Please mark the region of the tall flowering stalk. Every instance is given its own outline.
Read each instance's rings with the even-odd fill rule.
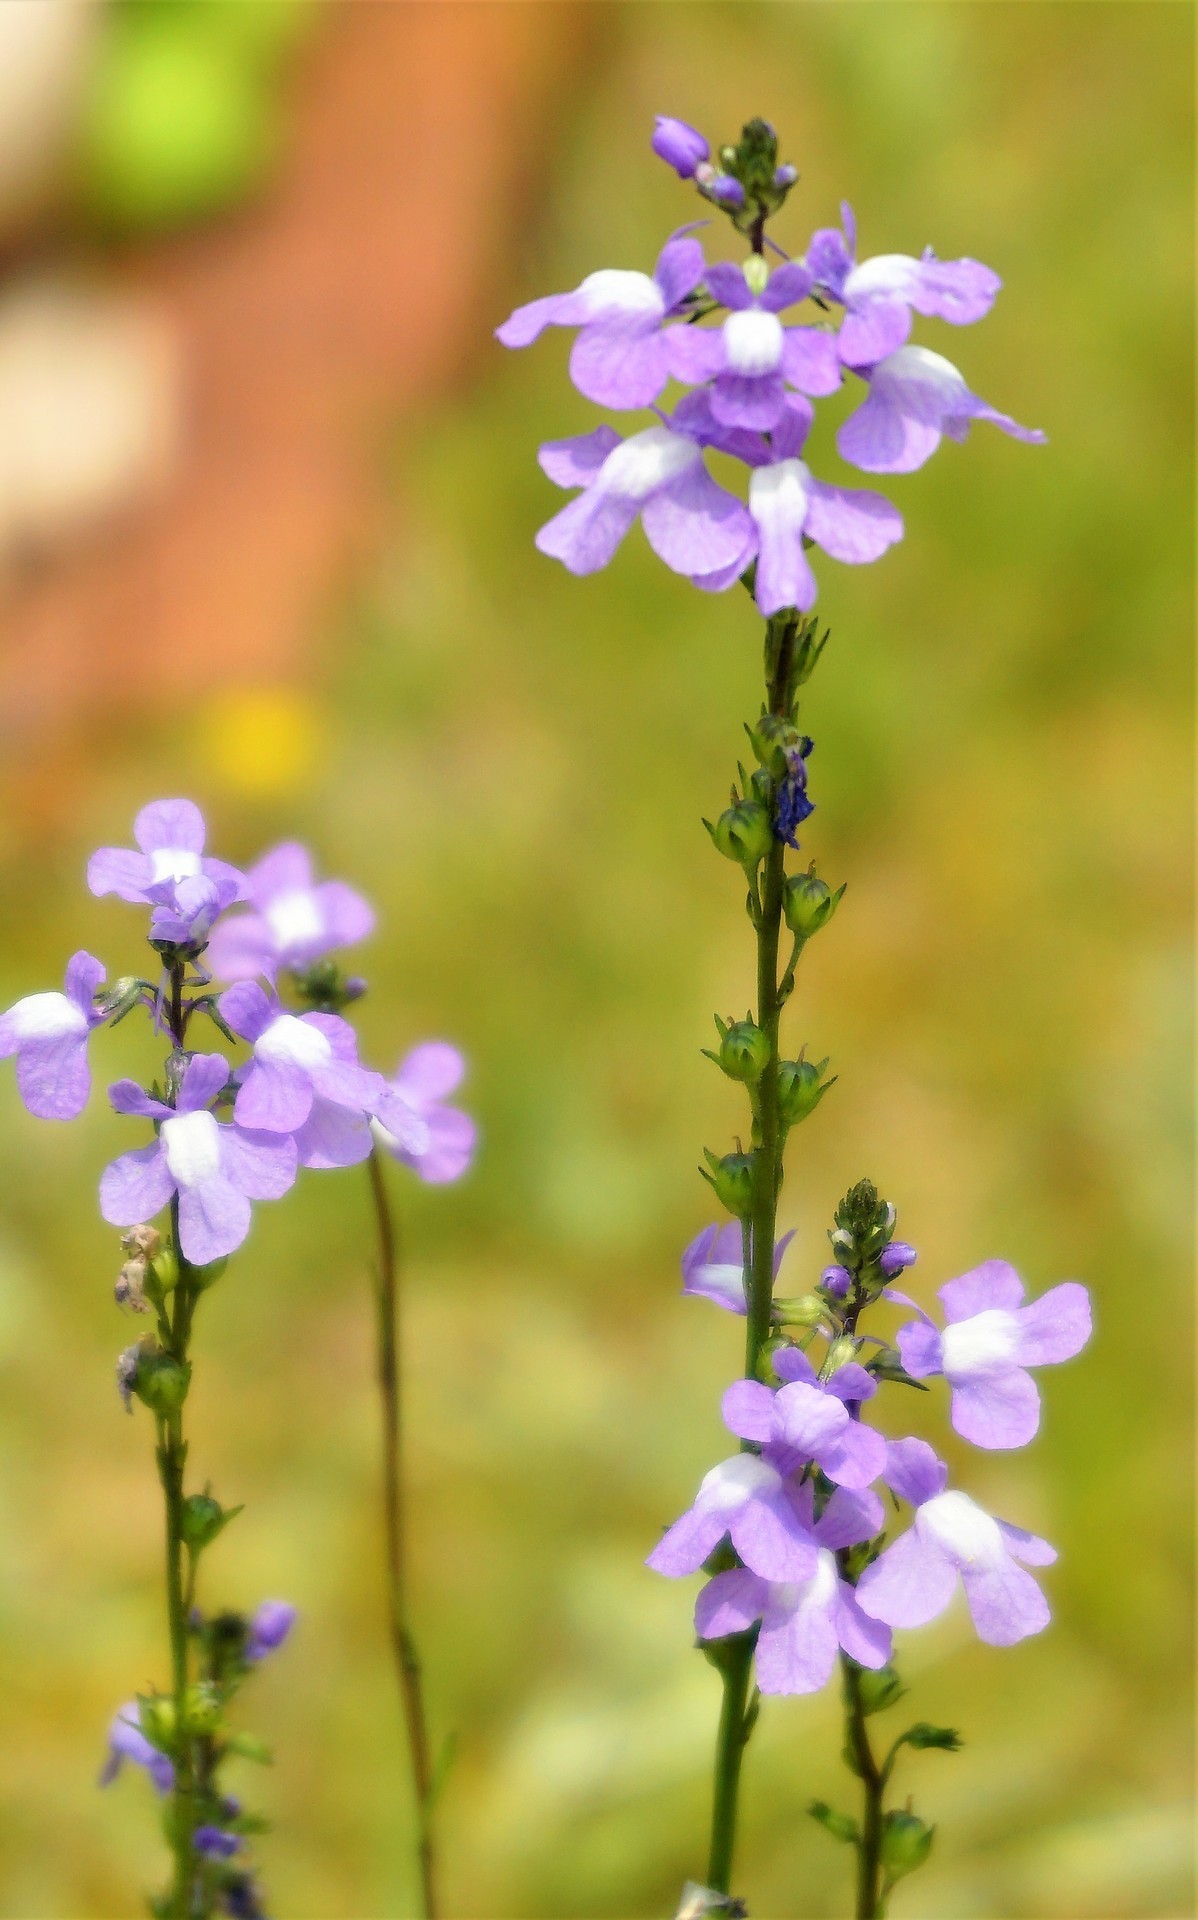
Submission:
[[[466,1071],[461,1053],[444,1041],[425,1041],[406,1054],[389,1080],[373,1074],[369,1088],[343,1076],[356,1071],[357,1043],[344,1014],[367,990],[363,977],[345,973],[331,955],[370,933],[375,919],[367,901],[342,882],[315,883],[307,850],[289,842],[266,853],[247,875],[248,910],[230,915],[214,933],[209,962],[221,977],[235,982],[220,1000],[223,1016],[255,1049],[239,1098],[299,1129],[308,1166],[366,1165],[377,1250],[375,1277],[375,1363],[381,1422],[381,1512],[389,1630],[409,1760],[415,1815],[420,1912],[432,1920],[439,1909],[432,1811],[451,1748],[434,1757],[409,1590],[403,1445],[399,1233],[384,1162],[401,1161],[428,1184],[451,1183],[465,1172],[473,1156],[476,1135],[472,1120],[448,1101]],[[334,1045],[336,1057],[321,1064],[322,1078],[312,1076],[314,1036],[320,1032]],[[287,1011],[279,997],[280,982],[300,1015]]]
[[[148,1089],[126,1078],[107,1090],[115,1112],[151,1123],[152,1140],[123,1153],[100,1178],[100,1212],[124,1233],[116,1302],[154,1325],[118,1358],[117,1385],[127,1410],[139,1400],[154,1418],[156,1464],[164,1502],[166,1623],[171,1683],[123,1705],[113,1719],[102,1783],[113,1780],[127,1761],[143,1768],[164,1803],[164,1831],[174,1860],[170,1884],[150,1905],[160,1920],[259,1919],[265,1914],[248,1846],[266,1824],[223,1788],[222,1767],[231,1756],[269,1759],[263,1744],[229,1725],[230,1709],[246,1678],[290,1635],[296,1610],[284,1600],[266,1600],[252,1615],[203,1609],[198,1586],[204,1554],[241,1509],[224,1507],[208,1486],[192,1488],[185,1417],[195,1361],[193,1338],[199,1306],[250,1232],[253,1202],[283,1197],[302,1168],[329,1169],[368,1162],[385,1248],[379,1276],[379,1343],[385,1430],[385,1507],[393,1615],[410,1641],[403,1577],[394,1246],[378,1154],[393,1153],[430,1180],[453,1179],[471,1157],[473,1125],[443,1101],[464,1068],[454,1050],[436,1042],[414,1049],[392,1080],[359,1064],[356,1035],[339,1010],[360,996],[365,983],[344,977],[327,955],[371,931],[374,915],[362,898],[341,882],[314,883],[308,853],[293,844],[276,849],[247,874],[205,854],[205,821],[190,800],[166,800],[143,807],[134,824],[135,849],[103,848],[88,862],[89,889],[149,907],[154,970],[107,984],[104,964],[83,950],[67,966],[64,992],[34,993],[0,1016],[0,1057],[15,1056],[18,1088],[29,1112],[52,1121],[76,1118],[90,1098],[89,1037],[141,1008],[166,1046],[161,1075]],[[432,1910],[428,1783],[420,1796],[420,1842],[427,1910]],[[417,1684],[415,1717],[405,1692],[411,1736],[425,1738]],[[279,975],[294,987],[297,1011],[285,1007],[276,988]]]
[[[818,593],[810,550],[853,564],[877,561],[904,533],[900,512],[880,493],[819,481],[802,457],[817,400],[858,379],[865,393],[836,436],[841,456],[870,474],[911,472],[978,418],[1025,442],[1044,440],[979,398],[948,359],[909,340],[915,314],[968,325],[988,313],[1001,282],[980,262],[889,254],[858,261],[853,216],[813,236],[802,259],[790,259],[765,232],[798,179],[767,123],[753,120],[713,164],[707,139],[685,123],[661,116],[651,144],[747,242],[747,258],[708,261],[692,227],[668,239],[652,273],[602,268],[571,291],[522,306],[497,331],[505,346],[524,347],[550,325],[577,329],[569,370],[580,392],[608,409],[653,408],[654,422],[623,439],[610,425],[539,449],[545,475],[578,495],[538,532],[536,545],[580,576],[606,565],[637,518],[658,557],[705,592],[747,588],[765,619],[763,700],[746,728],[755,766],[739,768],[728,807],[707,827],[716,848],[742,871],[756,950],[756,1006],[744,1019],[717,1019],[718,1046],[709,1056],[748,1095],[748,1144],[706,1155],[704,1174],[731,1221],[705,1228],[682,1255],[684,1290],[745,1318],[744,1374],[726,1390],[721,1412],[739,1448],[704,1476],[692,1506],[664,1533],[648,1564],[668,1577],[707,1574],[694,1611],[697,1635],[722,1684],[705,1879],[687,1882],[679,1915],[744,1911],[731,1892],[742,1760],[764,1697],[815,1692],[841,1673],[847,1764],[861,1787],[858,1817],[813,1802],[811,1816],[857,1853],[857,1920],[877,1920],[894,1885],[928,1856],[933,1833],[910,1808],[885,1805],[902,1749],[954,1749],[957,1732],[916,1722],[878,1751],[869,1723],[901,1696],[891,1629],[925,1625],[947,1606],[961,1580],[980,1638],[1006,1646],[1048,1624],[1048,1603],[1027,1568],[1056,1558],[1048,1543],[990,1515],[947,1483],[947,1469],[924,1440],[887,1437],[867,1419],[883,1389],[923,1390],[935,1374],[948,1380],[956,1432],[983,1448],[1019,1447],[1036,1432],[1040,1401],[1027,1367],[1070,1358],[1091,1331],[1087,1292],[1069,1281],[1025,1307],[1021,1280],[1004,1261],[992,1260],[940,1288],[944,1328],[891,1284],[917,1257],[896,1235],[896,1209],[863,1180],[839,1202],[829,1234],[834,1258],[799,1297],[776,1285],[789,1238],[776,1236],[787,1139],[833,1085],[824,1062],[784,1053],[781,1026],[805,945],[829,923],[840,900],[811,864],[787,874],[787,854],[813,809],[800,704],[827,640],[810,614]],[[711,449],[748,468],[747,500],[719,485],[705,463]],[[900,1306],[917,1314],[893,1336],[864,1330],[865,1318]],[[891,1540],[878,1485],[911,1510],[911,1526]],[[660,398],[671,380],[687,389],[666,413]]]

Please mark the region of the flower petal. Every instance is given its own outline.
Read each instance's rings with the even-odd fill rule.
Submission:
[[[1034,1437],[1040,1421],[1040,1402],[1038,1390],[1030,1375],[1016,1367],[1007,1372],[978,1376],[952,1388],[951,1421],[956,1432],[976,1446],[989,1450],[1009,1449],[1025,1445]]]
[[[949,1324],[991,1309],[1011,1310],[1020,1306],[1024,1296],[1023,1283],[1014,1268],[1007,1261],[992,1259],[945,1283],[938,1291]]]
[[[1065,1282],[1051,1289],[1037,1300],[1016,1311],[1017,1339],[1016,1355],[1021,1364],[1027,1366],[1061,1362],[1073,1357],[1084,1347],[1092,1332],[1091,1299],[1086,1288],[1077,1282]]]
[[[1049,1623],[1051,1615],[1047,1600],[1034,1578],[1011,1559],[1004,1557],[999,1563],[962,1566],[961,1575],[974,1625],[980,1639],[991,1645],[1004,1646],[1013,1644],[1044,1629]]]
[[[893,1627],[917,1627],[926,1624],[946,1609],[955,1591],[958,1570],[934,1542],[923,1539],[914,1525],[883,1551],[880,1557],[864,1570],[856,1587],[857,1603],[866,1614]]]
[[[112,1225],[129,1226],[146,1222],[166,1206],[175,1190],[175,1182],[169,1171],[161,1142],[157,1140],[122,1155],[105,1169],[100,1181],[99,1200],[102,1217]]]
[[[760,1617],[768,1598],[767,1583],[745,1567],[724,1570],[712,1577],[701,1590],[697,1598],[694,1617],[696,1634],[701,1639],[712,1639],[747,1630]]]

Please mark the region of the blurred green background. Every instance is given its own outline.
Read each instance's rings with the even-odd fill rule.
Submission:
[[[834,1202],[862,1174],[897,1203],[920,1295],[991,1253],[1012,1259],[1033,1292],[1071,1276],[1093,1286],[1098,1334],[1082,1361],[1044,1378],[1045,1422],[1035,1449],[1006,1457],[947,1447],[960,1482],[988,1507],[1057,1541],[1052,1631],[1009,1652],[977,1646],[962,1611],[898,1643],[913,1716],[961,1726],[966,1750],[904,1761],[897,1784],[939,1828],[931,1865],[894,1898],[896,1916],[1150,1916],[1191,1914],[1190,868],[1192,527],[1192,9],[1174,4],[686,4],[569,8],[575,33],[520,140],[527,159],[487,216],[509,240],[472,297],[469,349],[420,404],[379,408],[372,458],[380,510],[367,551],[303,621],[309,645],[265,677],[224,665],[166,711],[144,692],[69,739],[69,808],[12,796],[0,843],[0,1004],[58,981],[66,954],[85,944],[119,973],[138,967],[140,912],[87,896],[82,866],[154,794],[188,792],[210,814],[213,848],[239,862],[295,834],[379,904],[359,1027],[377,1064],[431,1033],[464,1046],[483,1149],[460,1188],[425,1192],[396,1170],[406,1249],[415,1580],[435,1726],[460,1740],[441,1815],[448,1911],[473,1917],[664,1914],[703,1861],[718,1681],[690,1646],[690,1585],[653,1579],[641,1559],[721,1448],[718,1396],[739,1361],[739,1326],[677,1293],[679,1249],[713,1215],[693,1166],[742,1122],[736,1094],[700,1056],[712,1014],[746,1004],[753,962],[736,879],[698,824],[721,804],[759,684],[759,628],[743,596],[706,598],[664,572],[636,533],[607,573],[580,583],[534,553],[531,536],[560,500],[535,467],[535,445],[591,424],[565,377],[565,336],[509,357],[488,336],[512,305],[608,264],[645,267],[694,202],[647,148],[652,113],[669,110],[726,139],[751,112],[773,118],[803,175],[778,232],[796,251],[850,199],[866,252],[935,249],[992,263],[1007,286],[990,320],[966,334],[920,323],[988,400],[1049,433],[1043,452],[985,430],[886,489],[907,515],[907,541],[873,568],[817,567],[832,640],[803,710],[817,744],[804,852],[849,893],[805,962],[788,1029],[841,1074],[835,1091],[793,1140],[784,1203],[790,1293],[815,1279]],[[6,1074],[1,1094],[0,1355],[4,1381],[0,1585],[0,1909],[9,1916],[128,1916],[162,1867],[150,1791],[139,1777],[94,1790],[110,1711],[165,1672],[157,1498],[147,1417],[124,1418],[111,1385],[115,1352],[135,1335],[110,1302],[118,1252],[92,1201],[97,1171],[128,1139],[101,1099],[69,1130],[29,1120]],[[286,1203],[260,1209],[250,1243],[202,1310],[190,1418],[194,1474],[248,1509],[204,1563],[211,1600],[295,1599],[302,1624],[243,1702],[278,1763],[243,1783],[278,1823],[259,1851],[274,1911],[307,1920],[411,1911],[407,1800],[381,1614],[364,1175],[307,1175]],[[813,1793],[845,1805],[835,1695],[768,1704],[748,1755],[738,1884],[756,1916],[845,1913],[849,1858],[803,1816]],[[479,22],[562,30],[557,6],[439,8],[463,36]],[[99,1085],[153,1058],[130,1022],[94,1045]],[[940,1393],[883,1415],[944,1440]],[[812,447],[817,472],[839,479],[831,401]],[[317,64],[359,10],[332,6],[306,58]],[[402,192],[435,193],[437,153],[419,149]]]

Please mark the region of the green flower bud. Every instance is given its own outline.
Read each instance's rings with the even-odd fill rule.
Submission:
[[[870,1715],[883,1711],[895,1703],[905,1690],[897,1672],[890,1664],[878,1670],[861,1669],[857,1677],[857,1690],[863,1712]]]
[[[165,1245],[153,1256],[149,1271],[159,1296],[169,1293],[177,1285],[179,1274],[178,1260],[174,1248]]]
[[[750,869],[754,868],[769,851],[773,838],[769,812],[758,801],[740,800],[723,812],[714,826],[706,822],[715,847],[726,857]]]
[[[775,1299],[775,1305],[782,1323],[793,1326],[816,1326],[828,1316],[828,1303],[817,1294],[812,1293],[795,1299]]]
[[[773,778],[784,778],[789,770],[787,754],[799,749],[803,736],[793,721],[784,715],[763,712],[754,725],[746,728],[754,753],[763,769]]]
[[[936,1749],[953,1752],[958,1751],[963,1743],[957,1730],[920,1722],[907,1730],[903,1737],[904,1742],[914,1749],[922,1750]]]
[[[711,1171],[709,1176],[717,1196],[726,1209],[737,1218],[746,1218],[751,1211],[754,1193],[754,1155],[739,1152],[725,1155],[721,1158],[705,1149],[705,1156]]]
[[[143,1402],[157,1414],[165,1416],[175,1412],[183,1405],[189,1387],[190,1369],[182,1365],[170,1355],[162,1352],[150,1351],[141,1355],[132,1389]]]
[[[187,1731],[194,1735],[208,1735],[214,1733],[220,1726],[223,1710],[223,1702],[219,1690],[208,1682],[197,1682],[188,1688],[184,1698],[184,1718]]]
[[[826,1803],[817,1800],[810,1803],[807,1809],[808,1815],[819,1824],[836,1839],[847,1844],[856,1844],[859,1838],[859,1829],[854,1819],[833,1809]]]
[[[791,1126],[806,1118],[813,1110],[835,1080],[824,1081],[822,1077],[828,1063],[827,1059],[817,1064],[801,1059],[781,1063],[779,1071],[779,1109],[784,1125]]]
[[[241,1506],[226,1510],[208,1493],[189,1495],[184,1502],[181,1523],[182,1536],[187,1545],[197,1551],[207,1547],[233,1518],[242,1510]]]
[[[174,1700],[168,1696],[155,1694],[138,1698],[138,1716],[140,1729],[147,1741],[159,1751],[169,1754],[173,1753],[176,1740],[176,1717]]]
[[[882,1832],[881,1861],[888,1879],[896,1880],[915,1870],[925,1862],[930,1852],[935,1831],[912,1813],[900,1810],[892,1810],[884,1815]]]
[[[744,277],[751,291],[758,296],[764,292],[769,278],[769,266],[762,255],[752,255],[743,264]]]
[[[838,1261],[848,1265],[856,1258],[856,1244],[853,1234],[843,1227],[829,1231],[828,1238]]]
[[[770,1053],[769,1040],[764,1031],[750,1019],[732,1024],[724,1033],[719,1050],[719,1062],[724,1072],[731,1078],[748,1082],[758,1079],[768,1062]]]
[[[823,880],[819,878],[812,866],[806,874],[792,876],[786,883],[783,905],[786,922],[791,932],[805,940],[809,939],[825,925],[833,915],[844,892],[843,886],[834,893]]]
[[[826,1362],[829,1375],[835,1373],[839,1368],[855,1359],[857,1351],[857,1342],[851,1337],[846,1335],[834,1341],[829,1349]]]

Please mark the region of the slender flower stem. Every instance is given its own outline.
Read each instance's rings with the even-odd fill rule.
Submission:
[[[373,1147],[367,1163],[377,1228],[378,1258],[376,1298],[377,1316],[377,1362],[383,1421],[383,1501],[390,1628],[407,1737],[416,1810],[418,1862],[423,1920],[435,1920],[437,1909],[432,1817],[432,1776],[421,1667],[408,1614],[404,1522],[397,1236],[378,1148]]]
[[[846,1724],[846,1756],[850,1754],[863,1786],[863,1816],[857,1849],[858,1861],[856,1920],[877,1920],[882,1911],[880,1883],[883,1805],[886,1771],[878,1765],[869,1741],[866,1717],[861,1696],[859,1668],[842,1653],[841,1658]]]
[[[779,1112],[780,1016],[785,995],[778,971],[785,874],[785,848],[775,837],[766,857],[761,888],[752,901],[757,940],[757,1024],[768,1039],[769,1057],[755,1088],[753,1196],[749,1227],[743,1239],[747,1309],[744,1377],[756,1379],[761,1352],[771,1330],[777,1202],[782,1180],[783,1131]],[[723,1697],[715,1754],[712,1829],[708,1886],[719,1893],[729,1894],[736,1827],[741,1760],[752,1728],[746,1706],[754,1640],[748,1636],[725,1644],[722,1661]],[[767,702],[770,713],[785,714],[797,626],[793,617],[768,622],[765,641]]]

